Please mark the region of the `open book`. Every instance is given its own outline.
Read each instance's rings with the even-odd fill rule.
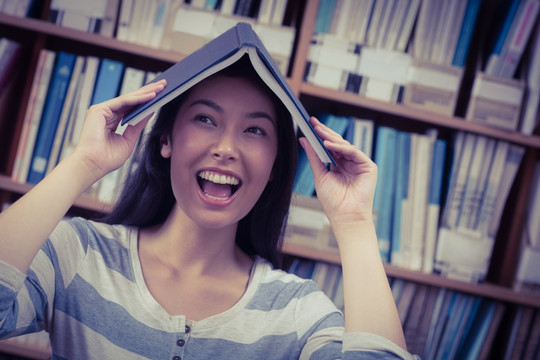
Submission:
[[[248,23],[239,23],[234,27],[228,30],[159,75],[152,81],[158,81],[164,77],[167,81],[167,86],[154,99],[137,107],[124,117],[116,132],[121,135],[129,124],[134,125],[150,114],[158,110],[164,105],[185,91],[204,79],[234,63],[247,53],[254,68],[261,78],[267,85],[281,100],[290,113],[295,123],[314,148],[322,162],[326,163],[335,162],[309,123],[309,115],[290,87],[259,38]]]

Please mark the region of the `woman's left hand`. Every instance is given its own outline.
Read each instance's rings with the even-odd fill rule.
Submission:
[[[331,165],[329,169],[321,162],[313,148],[305,138],[299,139],[306,153],[313,172],[317,197],[331,222],[342,221],[346,222],[367,221],[372,221],[373,201],[377,177],[377,166],[367,155],[344,139],[338,134],[313,117],[309,121],[323,141],[326,148],[330,151],[338,166]]]

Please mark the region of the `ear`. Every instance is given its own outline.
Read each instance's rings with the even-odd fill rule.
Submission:
[[[169,135],[165,135],[161,137],[160,141],[161,147],[160,152],[162,157],[165,158],[170,158],[172,153],[172,149],[171,144],[170,137]]]

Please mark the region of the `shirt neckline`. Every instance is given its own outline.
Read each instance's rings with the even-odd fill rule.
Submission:
[[[143,276],[142,267],[139,256],[138,245],[138,240],[139,228],[135,227],[131,227],[128,234],[129,250],[136,283],[142,300],[155,315],[163,319],[172,320],[175,322],[188,323],[192,324],[192,329],[195,328],[199,329],[209,327],[217,326],[232,320],[251,301],[257,290],[263,277],[266,267],[264,266],[265,262],[263,258],[256,256],[249,275],[248,284],[244,293],[240,299],[231,307],[225,311],[201,320],[195,321],[190,319],[186,319],[185,315],[172,315],[167,312],[152,295],[147,286]]]

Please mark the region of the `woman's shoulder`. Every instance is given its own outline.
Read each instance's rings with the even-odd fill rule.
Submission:
[[[63,238],[67,235],[76,236],[83,243],[90,246],[97,241],[108,240],[126,248],[129,247],[129,242],[132,234],[138,230],[132,227],[121,225],[112,225],[80,217],[74,217],[72,218],[67,218],[60,222],[51,237],[51,241],[55,238]]]
[[[277,298],[300,301],[308,300],[310,302],[325,303],[332,311],[337,310],[333,304],[319,288],[317,284],[312,280],[302,278],[297,275],[278,269],[273,268],[269,262],[258,257],[255,264],[256,268],[261,274],[259,287],[258,291],[259,295],[265,298]]]

